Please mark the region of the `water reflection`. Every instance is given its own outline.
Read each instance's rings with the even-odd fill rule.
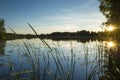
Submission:
[[[103,41],[104,45],[109,49],[110,48],[115,48],[117,46],[115,41],[109,40],[111,41]]]
[[[0,40],[0,55],[1,55],[5,54],[5,50],[4,49],[6,45],[6,41],[4,40]]]
[[[111,41],[107,43],[107,46],[110,48],[115,47],[115,43]]]
[[[86,43],[92,41],[93,41],[93,42],[97,40],[100,41],[102,40],[95,38],[90,38],[84,37],[86,38],[81,38],[75,37],[77,38],[61,38],[63,39],[59,38],[53,38],[49,40],[58,41],[67,41],[71,40],[72,41],[76,41],[82,43]]]
[[[84,38],[83,40],[78,40],[81,42],[75,41],[58,41],[46,40],[46,41],[51,47],[51,48],[55,50],[55,51],[51,56],[50,52],[52,52],[38,40],[40,39],[31,39],[33,40],[28,40],[26,44],[28,45],[26,49],[25,45],[21,43],[24,40],[17,40],[9,42],[11,43],[15,43],[17,44],[12,44],[13,52],[14,54],[11,53],[10,56],[11,59],[8,59],[8,61],[14,61],[11,63],[15,63],[15,65],[13,66],[17,66],[21,68],[19,70],[30,69],[31,66],[32,68],[30,61],[34,60],[33,61],[32,63],[36,64],[35,65],[35,70],[40,66],[37,66],[36,65],[37,64],[41,64],[39,65],[43,68],[39,70],[43,71],[47,71],[48,68],[51,71],[56,71],[57,75],[59,75],[59,73],[56,68],[56,64],[54,63],[54,59],[55,60],[59,63],[57,64],[61,71],[63,69],[64,74],[66,72],[67,72],[66,76],[69,76],[69,71],[73,71],[70,73],[74,72],[73,75],[74,80],[100,80],[98,79],[105,80],[110,80],[109,78],[116,80],[119,80],[120,70],[120,50],[119,41],[111,41],[113,40],[107,41],[95,41],[87,40],[87,38],[84,42]],[[0,48],[1,54],[5,52],[4,49],[6,43],[5,41],[1,41],[0,44]],[[45,72],[46,75],[50,77],[48,73],[47,75],[46,72]],[[18,71],[19,69],[19,68],[16,67],[15,67]],[[71,70],[73,67],[74,71]],[[54,58],[53,60],[52,56],[54,56]],[[6,48],[10,48],[9,46]],[[89,41],[90,42],[85,42],[87,41]],[[36,71],[40,72],[38,70]],[[41,75],[43,75],[42,72]],[[8,41],[7,44],[9,43]],[[29,49],[28,51],[26,50]],[[35,63],[34,61],[35,59]],[[3,74],[2,72],[1,74]],[[51,78],[50,80],[52,80]],[[74,65],[71,65],[72,64]],[[44,69],[45,67],[45,70]]]
[[[105,75],[100,78],[103,80],[105,79],[110,80],[120,80],[120,45],[119,47],[120,43],[117,39],[116,41],[114,40],[115,41],[110,41],[106,42],[107,44],[106,43],[107,48],[106,49],[108,50],[105,50],[105,54],[106,53],[104,57],[104,61],[105,60],[103,68],[107,68],[106,69],[104,72]]]

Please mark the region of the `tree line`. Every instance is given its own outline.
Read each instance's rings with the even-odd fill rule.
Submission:
[[[92,30],[92,32],[84,30],[80,31],[74,32],[54,32],[50,34],[43,34],[39,35],[40,38],[44,38],[57,40],[62,39],[60,40],[64,40],[73,39],[71,40],[75,39],[88,38],[100,38],[98,37],[103,36],[103,32],[93,32]]]
[[[104,33],[103,35],[103,32],[92,32],[84,30],[76,32],[54,32],[50,34],[41,34],[37,36],[33,34],[21,34],[7,33],[3,36],[6,37],[3,39],[10,40],[17,39],[21,39],[26,38],[27,39],[36,38],[40,37],[38,38],[46,39],[61,40],[66,40],[73,39],[71,40],[75,39],[88,38],[99,38],[101,35],[103,38]]]
[[[83,31],[71,32],[54,32],[50,34],[41,34],[40,33],[39,38],[54,39],[57,39],[55,40],[60,39],[65,39],[63,40],[73,39],[88,38],[97,38],[101,36],[105,36],[104,33],[105,32],[95,32],[91,31],[90,33],[90,31],[82,30]],[[28,39],[33,38],[37,38],[38,36],[31,34],[19,34],[11,33],[7,33],[5,27],[4,19],[0,19],[0,40],[7,39],[5,40],[19,39],[27,38]]]

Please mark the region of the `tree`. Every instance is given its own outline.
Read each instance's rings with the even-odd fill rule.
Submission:
[[[106,24],[111,24],[115,25],[119,28],[120,28],[119,24],[120,26],[120,0],[99,0],[100,2],[100,7],[99,5],[100,11],[104,14],[102,15],[106,15],[104,16],[108,19],[107,20]]]
[[[6,30],[4,26],[5,24],[4,25],[4,20],[2,19],[0,19],[0,39],[5,39],[6,37]]]

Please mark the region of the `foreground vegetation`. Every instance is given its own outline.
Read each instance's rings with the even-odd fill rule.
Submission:
[[[19,34],[13,33],[15,34],[9,33],[6,34],[4,27],[0,27],[1,32],[0,35],[0,39],[4,39],[31,38],[39,38],[43,45],[40,45],[47,47],[46,52],[46,54],[42,53],[41,49],[39,48],[38,47],[38,52],[36,52],[36,49],[31,45],[27,42],[23,42],[24,47],[25,48],[21,47],[24,54],[24,56],[20,54],[21,52],[18,48],[18,50],[16,54],[15,54],[19,60],[17,64],[11,59],[13,59],[12,57],[8,55],[7,58],[7,62],[5,63],[0,63],[0,67],[5,68],[3,67],[7,67],[8,71],[5,75],[0,75],[1,76],[0,78],[2,79],[19,80],[23,79],[30,80],[28,79],[35,80],[77,80],[75,77],[76,71],[80,68],[75,65],[78,65],[76,59],[77,56],[72,45],[72,43],[70,40],[70,49],[69,54],[71,55],[67,55],[58,48],[51,47],[44,39],[44,38],[51,39],[70,39],[68,40],[75,39],[80,39],[84,37],[91,38],[110,37],[115,38],[117,42],[116,47],[109,48],[105,45],[104,44],[100,45],[97,46],[97,51],[95,48],[96,55],[95,59],[93,61],[89,61],[88,57],[90,57],[88,53],[89,53],[89,49],[84,44],[84,56],[86,68],[86,75],[85,80],[119,80],[120,78],[120,47],[119,38],[118,34],[120,29],[119,27],[120,23],[119,24],[120,18],[119,19],[120,11],[120,1],[118,0],[100,0],[101,3],[100,8],[101,12],[106,16],[108,20],[104,25],[114,25],[118,28],[113,32],[100,32],[96,33],[96,32],[83,31],[79,31],[74,33],[70,33],[66,32],[62,33],[58,32],[49,34],[43,34],[41,35],[37,34],[37,33],[30,24],[28,24],[35,33],[35,35],[29,35],[31,34],[25,35]],[[4,20],[3,22],[2,20],[0,25],[3,26]],[[27,63],[26,67],[22,64],[26,64]],[[90,68],[88,68],[88,65],[90,65]],[[112,38],[108,39],[111,40],[111,39]],[[21,45],[16,45],[19,46]]]
[[[17,59],[17,63],[15,63],[14,58],[8,55],[7,58],[7,62],[3,63],[0,63],[0,67],[5,68],[3,67],[7,67],[8,71],[5,75],[1,75],[1,79],[19,80],[24,79],[29,80],[77,80],[81,79],[88,80],[106,80],[104,79],[111,80],[119,80],[120,71],[119,62],[119,48],[107,48],[105,44],[101,45],[98,44],[97,49],[95,49],[95,50],[89,54],[89,50],[90,51],[92,50],[88,48],[89,47],[84,45],[84,56],[85,62],[84,64],[80,64],[80,66],[76,66],[78,65],[77,58],[79,58],[74,49],[76,49],[72,46],[72,42],[70,40],[70,48],[68,52],[68,54],[66,54],[62,51],[60,50],[60,46],[57,48],[52,47],[42,38],[40,38],[36,31],[33,28],[29,23],[29,25],[34,32],[35,32],[35,36],[39,38],[39,40],[43,43],[40,46],[48,47],[45,49],[45,53],[43,53],[41,47],[37,48],[37,50],[33,47],[33,43],[32,46],[30,43],[23,41],[23,46],[20,46],[20,44],[12,45],[15,47],[20,47],[16,53],[15,55]],[[86,77],[82,78],[82,76],[78,75],[80,76],[76,77],[77,72],[82,65],[85,65],[86,73]],[[90,54],[94,54],[94,51],[96,55],[92,61],[89,60],[90,56],[91,56]],[[24,54],[24,55],[22,54],[23,52]],[[21,50],[22,47],[22,52]]]

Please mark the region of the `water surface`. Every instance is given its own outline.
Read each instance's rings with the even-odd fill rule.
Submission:
[[[110,74],[113,77],[117,78],[116,80],[118,79],[120,66],[119,67],[120,62],[119,53],[119,46],[116,42],[112,41],[85,41],[84,43],[76,40],[72,41],[59,41],[45,40],[47,44],[47,45],[42,42],[38,39],[21,39],[16,40],[2,41],[0,43],[0,79],[21,78],[26,78],[30,79],[35,78],[39,80],[39,79],[52,80],[60,78],[63,80],[69,79],[70,78],[74,80],[87,80],[89,79],[94,80],[92,79],[96,80],[104,78]],[[114,69],[114,73],[112,72],[113,70],[111,69]],[[113,75],[118,74],[115,76]]]

